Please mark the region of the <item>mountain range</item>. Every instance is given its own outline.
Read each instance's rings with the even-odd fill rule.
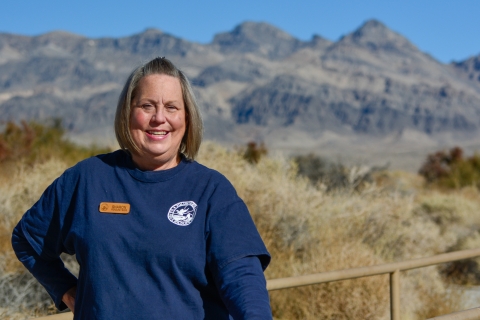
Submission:
[[[285,153],[314,152],[348,161],[373,162],[390,162],[393,167],[413,169],[430,150],[459,145],[472,152],[480,146],[477,140],[480,130],[480,55],[458,62],[443,64],[420,50],[407,39],[376,20],[369,20],[351,33],[334,42],[315,34],[309,41],[302,41],[271,25],[260,22],[244,22],[228,32],[217,34],[209,44],[195,43],[155,29],[148,29],[141,33],[122,38],[89,38],[64,32],[53,32],[33,37],[0,33],[0,117],[1,121],[61,118],[72,139],[85,142],[113,143],[113,121],[118,95],[128,75],[136,66],[156,56],[166,56],[184,71],[191,80],[205,119],[205,138],[229,145],[240,145],[252,140],[265,142],[269,149]]]

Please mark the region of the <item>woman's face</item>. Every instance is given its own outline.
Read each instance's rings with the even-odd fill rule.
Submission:
[[[163,74],[153,74],[145,77],[140,80],[131,102],[130,126],[130,130],[132,137],[140,152],[132,154],[133,160],[138,167],[143,170],[162,170],[171,168],[176,166],[180,160],[179,155],[179,149],[186,130],[186,112],[183,98],[181,85],[179,79]]]

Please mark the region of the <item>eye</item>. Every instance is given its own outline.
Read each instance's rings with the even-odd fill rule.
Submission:
[[[177,107],[173,105],[167,105],[166,108],[168,111],[172,111],[172,112],[177,110]]]
[[[149,110],[153,108],[153,105],[148,103],[144,103],[146,104],[142,104],[141,107],[143,109]]]

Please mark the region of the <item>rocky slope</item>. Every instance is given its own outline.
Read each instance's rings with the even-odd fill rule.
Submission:
[[[364,153],[366,160],[390,149],[407,153],[417,149],[422,151],[463,142],[474,149],[480,128],[480,56],[448,65],[439,62],[419,50],[405,38],[377,21],[371,20],[334,43],[317,35],[309,41],[302,41],[266,23],[245,22],[231,31],[216,35],[210,44],[197,44],[151,28],[131,37],[91,39],[63,32],[54,32],[34,37],[0,34],[0,120],[42,119],[59,117],[75,139],[101,142],[112,138],[112,123],[117,97],[128,74],[138,64],[155,56],[166,56],[183,69],[191,79],[201,105],[206,124],[206,137],[225,143],[242,144],[249,140],[264,140],[270,148],[292,151],[320,150],[325,153],[342,154],[348,157]]]

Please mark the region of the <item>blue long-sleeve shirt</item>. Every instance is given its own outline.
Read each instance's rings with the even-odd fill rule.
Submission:
[[[47,189],[42,197],[24,216],[15,229],[12,241],[18,257],[47,290],[59,308],[65,308],[60,299],[68,289],[76,284],[77,290],[75,317],[79,319],[229,319],[229,314],[236,319],[270,319],[271,315],[263,272],[270,258],[245,206],[229,182],[221,175],[194,162],[182,161],[177,167],[164,171],[146,172],[135,169],[127,153],[119,151],[111,154],[91,158],[68,170]],[[78,281],[66,270],[58,257],[61,252],[75,253],[81,267]]]

